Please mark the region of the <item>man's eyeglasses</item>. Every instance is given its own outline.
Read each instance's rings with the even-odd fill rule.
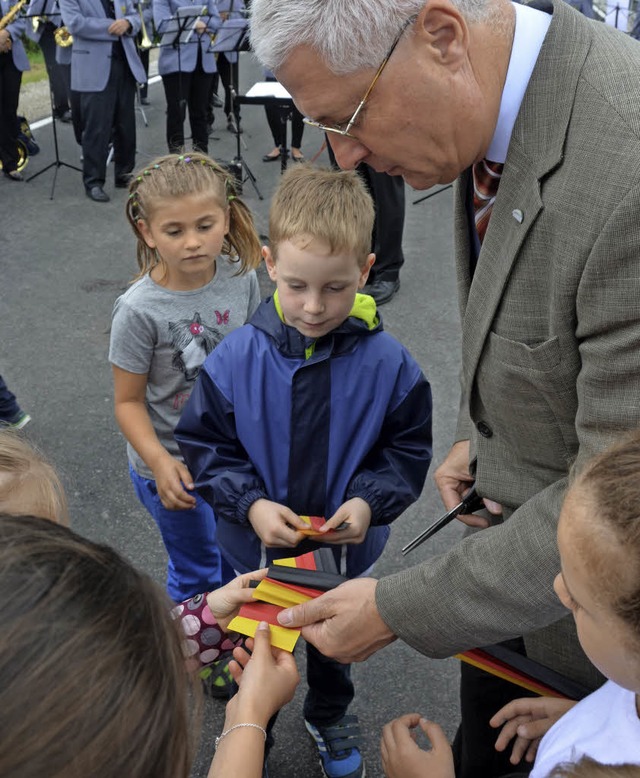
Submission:
[[[350,132],[376,84],[387,64],[390,58],[408,26],[415,21],[415,17],[410,17],[403,25],[384,59],[378,69],[372,81],[350,119],[343,128],[336,126],[327,126],[308,117],[303,117],[303,122],[322,131],[339,135],[345,137],[356,138]]]

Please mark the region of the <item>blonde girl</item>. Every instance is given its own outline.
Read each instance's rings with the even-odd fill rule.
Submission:
[[[31,515],[49,519],[62,524],[68,524],[67,502],[61,482],[55,470],[42,454],[16,431],[0,429],[0,513],[11,513],[15,515]]]
[[[109,359],[113,367],[116,419],[127,441],[130,474],[137,496],[157,523],[169,556],[167,591],[177,603],[204,591],[212,591],[234,575],[221,557],[216,541],[215,519],[211,508],[194,490],[191,475],[185,465],[173,433],[181,411],[190,394],[204,359],[229,332],[247,322],[261,301],[255,270],[261,259],[260,244],[250,212],[236,194],[232,177],[219,165],[204,154],[162,156],[140,171],[131,183],[126,213],[136,237],[139,272],[130,288],[114,303]]]

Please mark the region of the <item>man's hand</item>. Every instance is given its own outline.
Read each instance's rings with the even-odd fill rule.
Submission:
[[[322,542],[339,544],[344,543],[359,544],[364,541],[371,522],[371,510],[367,502],[357,497],[349,500],[342,504],[333,515],[323,526],[319,531],[324,534],[329,530],[338,528],[343,522],[347,522],[349,526],[345,529],[325,537],[317,536],[310,538]]]
[[[122,36],[128,33],[133,29],[130,23],[127,19],[122,18],[114,21],[109,27],[107,31],[109,34],[117,36]]]
[[[250,587],[251,581],[262,580],[267,574],[268,568],[263,569],[241,575],[225,585],[207,594],[207,603],[219,626],[226,632],[230,622],[237,614],[241,606],[245,603],[254,601],[253,593],[254,589]]]
[[[205,33],[207,29],[206,23],[203,20],[199,19],[194,23],[194,30],[196,34],[201,35]]]
[[[495,743],[496,751],[504,751],[511,740],[515,738],[510,759],[511,764],[518,764],[524,756],[525,760],[530,763],[534,761],[540,741],[546,732],[569,710],[577,703],[573,701],[548,697],[522,698],[512,701],[498,711],[490,720],[490,725],[495,728],[503,727]]]
[[[469,472],[469,440],[459,441],[453,445],[447,457],[436,471],[434,478],[446,510],[450,510],[459,504],[473,483],[474,479]],[[457,519],[468,526],[483,528],[490,526],[490,520],[475,514],[457,516]],[[492,515],[500,515],[503,509],[497,502],[484,498],[485,507]]]
[[[386,778],[454,778],[455,774],[452,750],[440,726],[423,718],[417,713],[402,716],[386,724],[383,729],[381,744],[382,764]],[[430,751],[423,750],[415,743],[415,728],[419,725],[433,746]]]
[[[170,510],[188,510],[196,507],[196,498],[185,490],[191,490],[195,488],[190,472],[183,463],[168,454],[160,459],[153,469],[153,473],[159,495],[164,507]]]
[[[379,615],[375,601],[376,580],[371,578],[358,578],[349,581],[315,599],[281,612],[277,617],[282,626],[300,628],[304,639],[311,643],[323,654],[343,663],[363,661],[378,650],[392,642],[396,637]]]
[[[12,50],[12,40],[9,31],[5,29],[0,30],[0,53],[6,53]]]
[[[252,504],[248,512],[248,519],[256,533],[267,547],[275,547],[292,548],[298,545],[304,536],[298,530],[307,529],[308,525],[296,514],[286,506],[264,499],[260,499]]]

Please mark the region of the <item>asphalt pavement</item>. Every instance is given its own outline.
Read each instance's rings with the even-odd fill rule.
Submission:
[[[112,165],[105,189],[112,198],[108,204],[94,203],[85,196],[79,171],[80,157],[70,126],[57,124],[58,159],[56,163],[53,125],[44,123],[34,131],[42,152],[30,160],[24,175],[37,177],[21,185],[0,177],[0,322],[0,372],[33,419],[24,432],[47,454],[60,471],[69,495],[73,529],[95,540],[111,544],[160,583],[165,579],[166,555],[152,519],[136,500],[128,477],[125,444],[114,420],[110,366],[107,360],[110,318],[114,301],[135,274],[135,241],[124,215],[126,190],[114,190]],[[462,527],[455,522],[404,559],[399,550],[443,510],[431,476],[452,443],[458,399],[459,325],[453,261],[451,189],[415,205],[421,195],[407,187],[404,251],[406,259],[398,295],[380,310],[386,328],[408,347],[432,383],[434,402],[434,461],[421,499],[394,523],[389,543],[374,572],[378,578],[445,550],[462,535]],[[458,663],[456,659],[429,660],[398,641],[352,669],[358,693],[351,710],[360,716],[368,778],[382,777],[378,741],[383,723],[405,712],[417,711],[442,723],[449,735],[454,733],[459,710],[457,696]],[[279,164],[260,161],[273,145],[262,106],[242,106],[241,154],[262,197],[249,180],[244,182],[244,198],[255,215],[260,233],[267,234],[268,200],[279,178]],[[271,778],[319,778],[321,774],[314,748],[301,720],[304,679],[293,702],[280,714],[275,731],[276,743],[268,761]],[[152,104],[137,112],[137,164],[142,165],[165,151],[164,132],[165,104],[161,83],[153,83],[148,92]],[[214,738],[223,723],[224,704],[207,700],[202,743],[192,776],[206,776]],[[225,118],[219,109],[210,143],[210,155],[226,163],[237,155],[236,137],[227,131]],[[261,79],[261,71],[249,54],[241,54],[240,93]],[[302,148],[308,160],[320,151],[323,137],[306,127]],[[263,294],[272,288],[263,268],[259,272]],[[317,162],[327,164],[326,152],[321,152]],[[302,669],[304,651],[296,651]]]

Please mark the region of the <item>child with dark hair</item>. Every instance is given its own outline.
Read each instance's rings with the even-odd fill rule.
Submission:
[[[553,586],[561,602],[573,613],[581,646],[593,664],[609,681],[579,702],[549,697],[521,698],[508,703],[491,718],[491,726],[501,729],[495,748],[505,750],[513,738],[511,761],[515,766],[523,759],[532,763],[531,778],[618,775],[604,767],[599,773],[594,763],[579,769],[568,767],[585,756],[604,765],[640,764],[640,432],[634,433],[593,458],[574,480],[565,497],[558,524],[558,544],[562,566]],[[408,714],[385,725],[382,741],[382,762],[388,778],[455,778],[451,750],[440,727],[416,714]],[[430,752],[420,749],[411,735],[419,725],[434,746]],[[631,766],[619,776],[634,775]]]
[[[91,776],[99,778],[189,778],[199,721],[198,693],[183,657],[184,630],[170,615],[169,599],[151,579],[138,572],[113,549],[83,538],[67,528],[41,518],[0,514],[0,763],[0,775],[24,778]],[[293,695],[299,677],[292,655],[270,648],[268,625],[263,624],[249,644],[251,659],[244,649],[236,648],[231,668],[240,689],[227,708],[224,727],[209,778],[238,775],[248,778],[261,777],[266,723]],[[209,601],[222,620],[252,594],[238,581]]]

